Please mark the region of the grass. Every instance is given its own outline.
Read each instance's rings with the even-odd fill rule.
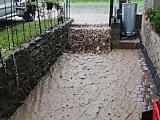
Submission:
[[[9,27],[9,28],[2,31],[0,31],[1,36],[0,37],[0,45],[2,48],[2,53],[4,53],[8,51],[10,49],[12,49],[18,45],[22,44],[30,40],[31,38],[31,37],[35,36],[40,33],[40,29],[39,22],[37,21],[33,21],[35,22],[26,22],[22,24],[16,25],[18,26]],[[41,28],[43,32],[45,30],[48,25],[49,27],[49,21],[47,20],[41,20]],[[53,25],[56,24],[57,24],[57,19],[55,18],[56,19],[52,19],[52,21]],[[54,20],[55,23],[53,23]]]
[[[16,46],[26,42],[31,39],[31,37],[35,36],[40,33],[40,31],[39,22],[37,21],[33,22],[29,22],[21,24],[15,27],[15,26],[9,28],[2,31],[0,31],[1,36],[0,37],[0,50],[2,47],[2,52],[4,52],[8,50],[10,49],[8,48],[14,48]],[[96,3],[108,3],[111,1],[109,0],[70,0],[70,2],[75,3],[91,3],[89,2]],[[42,30],[45,30],[46,26],[49,26],[49,24],[48,20],[41,20],[41,26]],[[136,2],[141,3],[144,1],[142,0],[131,0],[132,2]],[[38,0],[38,2],[44,2],[44,0]],[[65,0],[58,0],[59,2],[63,2]],[[58,21],[55,19],[53,20],[51,21]],[[118,2],[120,0],[117,0],[117,4]]]

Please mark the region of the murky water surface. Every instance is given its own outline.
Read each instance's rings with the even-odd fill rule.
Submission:
[[[24,103],[11,118],[11,120],[75,120],[138,120],[141,113],[141,109],[130,93],[134,90],[136,84],[141,80],[140,74],[138,74],[137,59],[139,54],[139,50],[113,50],[109,55],[83,54],[72,54],[66,53],[58,59],[55,65],[53,65],[51,69],[46,76],[42,78],[42,79],[38,85],[31,93]]]
[[[71,8],[71,17],[75,19],[74,24],[76,27],[78,23],[81,27],[80,28],[72,27],[72,34],[70,35],[72,39],[69,40],[70,44],[72,41],[74,45],[72,49],[75,48],[75,44],[81,48],[81,46],[85,45],[84,49],[82,49],[83,53],[78,49],[80,52],[74,54],[68,53],[64,53],[58,60],[51,68],[47,75],[43,77],[41,81],[24,102],[24,103],[10,119],[11,120],[139,120],[142,111],[141,106],[137,104],[136,100],[132,96],[132,91],[134,91],[136,84],[141,81],[141,77],[137,63],[139,55],[139,50],[114,50],[110,52],[109,31],[109,27],[105,24],[108,23],[109,14],[105,14],[109,10],[102,6],[106,5],[101,5],[102,10],[101,8],[93,9],[95,11],[90,13],[91,9],[87,9],[92,6],[84,6],[87,7],[82,9]],[[86,24],[102,24],[99,26],[86,26]],[[103,54],[102,50],[107,50],[107,54]],[[86,48],[89,52],[83,52]],[[85,25],[85,29],[81,26]],[[91,54],[90,50],[94,51]],[[94,8],[94,5],[91,7]],[[91,44],[91,46],[87,45]]]
[[[108,6],[110,5],[106,4],[87,4],[83,3],[85,4],[71,4],[71,18],[73,18],[75,23],[78,24],[104,24],[109,23],[109,8]]]

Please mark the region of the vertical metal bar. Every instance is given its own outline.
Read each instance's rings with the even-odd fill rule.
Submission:
[[[19,41],[18,34],[16,25],[15,23],[16,33],[16,40],[17,46]]]
[[[65,5],[66,3],[64,1],[64,22],[66,17],[65,16],[66,12],[65,14],[66,10],[66,6]]]
[[[46,31],[46,23],[45,10],[44,11],[45,7],[45,3],[46,2],[42,1],[41,10],[41,17],[44,18],[43,23],[44,26],[45,28]]]
[[[69,0],[67,0],[67,14],[68,12],[67,16],[69,19]]]
[[[16,40],[15,41],[18,46],[18,37],[17,26],[17,22],[14,23],[15,29],[15,35],[16,39],[15,37]],[[14,18],[16,21],[15,15]],[[14,7],[15,9],[15,6]]]
[[[24,19],[22,25],[23,31],[23,35],[24,41],[26,41],[26,37],[24,23],[25,25],[25,23]],[[26,0],[25,1],[28,5],[28,1]],[[21,5],[21,0],[20,3]]]
[[[45,3],[46,2],[42,1],[41,10],[41,16],[43,19],[43,24],[45,28],[46,31],[46,23],[45,10],[44,11],[45,7]]]
[[[68,15],[67,10],[67,0],[66,1],[66,20],[67,18],[67,13]]]
[[[1,33],[3,40],[3,41],[6,40],[5,35],[4,37],[4,32]],[[5,29],[3,28],[1,29],[0,30],[1,30]],[[2,46],[3,46],[3,45],[2,44]]]
[[[13,36],[14,38],[13,30],[13,26],[12,28],[13,22],[12,15],[11,17],[11,34],[12,38],[11,36],[13,46],[14,48],[14,39]],[[12,10],[13,2],[12,0],[11,1],[11,13],[13,13],[13,8]]]
[[[70,0],[69,1],[69,19],[70,17]]]
[[[38,13],[38,21],[39,23],[40,33],[41,35],[42,31],[41,24],[39,11],[38,0],[36,0]]]
[[[29,27],[30,37],[32,37],[32,33],[30,21],[29,22]]]
[[[7,32],[8,44],[9,50],[10,48],[10,42],[9,37],[10,39],[9,35],[8,22],[9,21],[6,21],[7,23],[7,27],[6,25]],[[7,20],[8,17],[7,17],[6,4],[5,0],[4,1],[5,6],[5,10],[6,20]]]
[[[111,19],[113,15],[113,0],[110,0],[110,12],[109,23],[109,27],[111,24]]]
[[[48,16],[48,28],[50,25],[50,21]],[[47,14],[49,17],[49,10],[47,10]]]
[[[34,26],[36,34],[37,36],[37,28],[36,21],[34,21]]]
[[[23,27],[23,36],[25,42],[26,40],[25,36],[26,37],[25,33],[24,22],[24,20],[22,25]]]
[[[54,25],[55,27],[56,21],[55,9],[54,9],[53,13],[54,11]]]
[[[2,47],[1,49],[1,43],[0,46],[0,62],[3,63],[2,60],[2,55],[1,51]]]

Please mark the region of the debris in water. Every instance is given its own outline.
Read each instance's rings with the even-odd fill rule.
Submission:
[[[73,25],[73,27],[71,27],[71,29],[69,33],[69,39],[66,45],[66,50],[64,51],[70,51],[72,53],[99,53],[97,54],[104,53],[109,53],[110,51],[110,34],[110,30],[108,26],[108,24],[104,24],[106,25]]]

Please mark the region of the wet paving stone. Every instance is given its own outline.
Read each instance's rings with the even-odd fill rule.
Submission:
[[[138,83],[140,88],[142,88],[142,84],[139,84],[141,81],[141,76],[138,72],[138,66],[136,62],[138,58],[139,54],[139,50],[114,50],[109,54],[76,54],[64,53],[51,68],[49,73],[44,77],[42,79],[38,85],[24,102],[24,103],[17,111],[12,117],[11,120],[70,120],[126,120],[131,120],[135,119],[137,120],[141,117],[142,110],[141,105],[144,109],[148,109],[152,104],[148,103],[144,103],[142,98],[143,92],[134,90]],[[143,103],[138,105],[137,99],[135,101],[131,93],[135,91],[135,95],[140,97],[139,101]]]
[[[133,93],[133,98],[134,96],[137,100],[137,102],[139,102],[143,110],[143,111],[152,110],[153,108],[153,101],[156,99],[158,99],[157,93],[157,89],[154,82],[151,74],[145,62],[145,57],[144,59],[143,55],[140,55],[138,62],[138,63],[140,67],[140,74],[142,75],[141,80],[141,82],[135,87],[135,91]],[[135,95],[135,93],[140,93],[140,95]]]
[[[138,58],[140,51],[138,50],[111,50],[110,41],[110,36],[108,36],[110,31],[107,23],[109,14],[107,16],[106,11],[104,15],[96,14],[77,14],[74,18],[76,24],[71,28],[72,34],[69,36],[71,37],[70,41],[66,47],[68,47],[65,52],[69,52],[63,54],[51,68],[47,75],[42,78],[40,82],[24,102],[24,103],[11,118],[11,120],[139,120],[142,112],[141,103],[134,99],[131,93],[133,92],[135,96],[143,95],[142,91],[137,90],[143,87],[143,83],[141,83],[141,76],[139,72],[138,66],[136,62]],[[149,101],[148,106],[143,103],[143,108],[148,109],[151,105]],[[96,23],[99,25],[85,25],[86,20],[87,19],[88,23]],[[144,65],[144,69],[146,69],[144,60],[143,59],[138,62]],[[135,90],[136,85],[142,85]],[[138,99],[143,102],[139,97]],[[147,77],[144,75],[145,79]],[[76,29],[77,23],[78,25]]]

